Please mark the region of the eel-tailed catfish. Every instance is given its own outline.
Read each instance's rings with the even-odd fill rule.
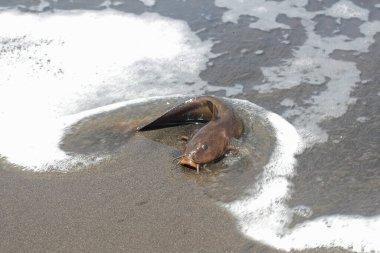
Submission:
[[[173,108],[158,118],[146,125],[138,128],[138,131],[143,131],[166,127],[199,122],[208,122],[189,138],[183,135],[182,139],[188,140],[183,154],[180,158],[179,164],[187,166],[191,168],[196,168],[198,173],[200,166],[214,161],[221,157],[227,152],[231,150],[237,149],[229,144],[232,138],[240,138],[243,131],[243,126],[242,122],[234,113],[232,107],[222,100],[211,96],[200,96],[189,100]]]

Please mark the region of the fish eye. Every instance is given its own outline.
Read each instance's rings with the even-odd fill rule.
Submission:
[[[207,150],[208,149],[208,145],[206,144],[204,144],[201,146],[203,150]]]

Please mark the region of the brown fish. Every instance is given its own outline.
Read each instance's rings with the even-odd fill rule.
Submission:
[[[180,158],[179,164],[197,169],[198,174],[200,166],[214,161],[221,157],[227,152],[231,150],[237,149],[229,144],[232,138],[240,138],[243,131],[243,125],[241,120],[235,116],[233,109],[221,99],[210,96],[200,96],[189,100],[170,110],[152,122],[139,128],[138,131],[143,131],[176,125],[187,124],[197,122],[209,122],[196,132],[191,138],[181,137],[188,141],[183,154]]]

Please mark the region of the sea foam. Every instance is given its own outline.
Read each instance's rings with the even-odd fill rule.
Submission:
[[[50,13],[33,14],[7,10],[0,13],[0,24],[13,24],[0,26],[0,141],[0,154],[10,162],[35,171],[43,171],[58,162],[66,161],[67,157],[58,147],[60,137],[64,128],[65,117],[88,110],[122,101],[152,96],[167,95],[176,93],[191,94],[202,94],[207,91],[224,90],[228,95],[240,93],[243,87],[237,86],[229,88],[210,86],[199,78],[199,73],[204,69],[209,58],[212,42],[202,41],[193,33],[185,22],[163,17],[157,14],[132,15],[110,10],[94,12],[74,11],[58,11]]]

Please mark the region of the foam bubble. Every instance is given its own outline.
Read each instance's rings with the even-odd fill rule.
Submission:
[[[364,123],[368,121],[369,119],[370,118],[363,116],[359,116],[361,117],[357,117],[356,120],[361,123]]]
[[[362,20],[367,20],[368,18],[369,11],[366,9],[361,8],[350,1],[346,0],[341,0],[333,5],[333,6],[326,11],[326,15],[347,19],[354,18],[358,18]]]
[[[149,7],[154,6],[156,2],[155,0],[139,0],[145,5]]]
[[[313,214],[313,212],[311,208],[307,206],[301,205],[297,206],[292,208],[293,213],[301,217],[306,218],[310,218]]]
[[[121,1],[117,1],[105,0],[104,2],[99,5],[99,7],[103,7],[108,8],[116,7],[124,4],[125,3]]]

